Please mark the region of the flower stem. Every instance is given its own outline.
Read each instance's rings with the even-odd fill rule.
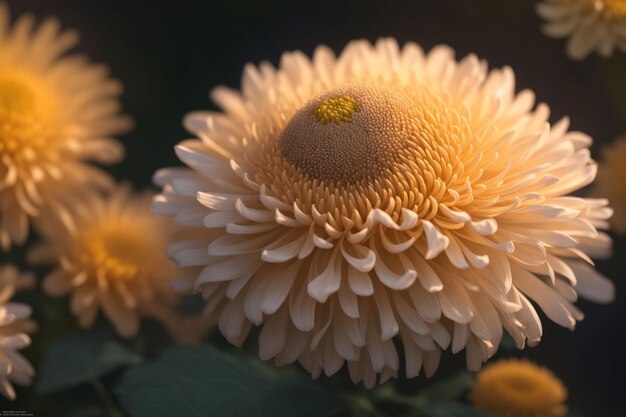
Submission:
[[[99,379],[95,378],[91,380],[91,384],[94,389],[105,405],[109,413],[110,417],[124,417],[124,415],[115,402],[111,395],[106,388]]]

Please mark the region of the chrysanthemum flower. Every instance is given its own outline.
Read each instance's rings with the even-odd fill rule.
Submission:
[[[523,359],[506,359],[488,365],[478,374],[470,392],[470,399],[476,408],[500,417],[559,417],[564,415],[567,409],[564,403],[567,397],[567,390],[559,379],[547,369]]]
[[[545,0],[537,5],[537,13],[549,22],[542,28],[546,35],[557,38],[569,37],[567,48],[568,55],[574,59],[583,59],[594,51],[605,57],[610,56],[617,47],[626,53],[626,0]]]
[[[71,294],[70,306],[80,325],[87,328],[92,325],[100,308],[121,336],[128,337],[137,334],[141,316],[148,316],[162,320],[171,330],[183,323],[176,323],[172,307],[176,299],[170,288],[171,282],[177,275],[176,266],[163,254],[176,230],[172,221],[153,215],[150,211],[151,194],[132,196],[128,187],[121,186],[112,196],[105,198],[97,194],[83,202],[75,202],[72,213],[73,223],[68,227],[59,227],[46,230],[46,241],[31,251],[30,260],[36,263],[58,263],[57,267],[44,279],[43,286],[45,292],[54,296]]]
[[[626,234],[626,166],[624,162],[626,159],[626,136],[615,141],[614,143],[603,148],[602,153],[602,160],[599,165],[598,176],[590,195],[597,196],[607,196],[615,214],[611,217],[610,222],[612,227],[617,233]]]
[[[30,274],[22,274],[12,265],[0,267],[0,393],[10,400],[14,400],[16,396],[12,383],[24,386],[30,385],[34,372],[32,365],[17,351],[30,345],[31,341],[27,333],[33,332],[36,328],[35,323],[29,319],[31,312],[31,308],[24,304],[10,301],[14,294],[20,290],[33,287],[35,281],[34,276]]]
[[[106,67],[90,64],[84,57],[75,55],[63,56],[77,42],[78,36],[74,31],[62,31],[57,20],[50,17],[35,29],[32,15],[21,16],[13,27],[9,27],[9,14],[5,3],[0,1],[0,201],[0,244],[4,249],[24,241],[28,233],[30,220],[37,218],[47,222],[64,213],[67,197],[75,195],[85,188],[111,186],[112,182],[108,175],[85,162],[114,163],[123,157],[123,147],[108,136],[127,130],[130,123],[128,118],[119,115],[118,97],[121,91],[121,84],[108,78]]]
[[[567,131],[567,118],[550,127],[547,106],[541,104],[533,111],[534,95],[526,90],[516,95],[512,69],[488,71],[486,63],[471,55],[457,63],[450,48],[441,45],[425,55],[417,44],[410,43],[400,49],[393,39],[383,39],[373,46],[365,41],[351,42],[338,58],[326,46],[317,48],[311,61],[302,52],[284,53],[279,70],[266,63],[246,67],[240,92],[217,87],[212,96],[225,112],[192,112],[184,124],[201,139],[186,140],[176,147],[177,156],[192,169],[168,169],[158,172],[154,180],[165,188],[152,207],[159,214],[174,216],[178,223],[206,231],[204,239],[170,247],[170,253],[181,266],[203,267],[196,275],[177,282],[178,291],[199,291],[207,300],[206,314],[219,318],[219,329],[232,344],[242,344],[252,325],[264,326],[260,334],[260,357],[282,364],[298,361],[314,375],[335,373],[346,361],[353,380],[372,386],[380,373],[382,381],[397,374],[400,364],[394,340],[398,335],[404,345],[407,376],[416,376],[423,366],[428,376],[436,370],[441,350],[451,346],[454,353],[466,348],[468,367],[476,369],[497,350],[504,327],[520,345],[538,343],[543,330],[532,300],[553,320],[571,329],[583,314],[573,305],[578,293],[601,303],[612,299],[613,285],[591,268],[588,255],[603,255],[609,250],[610,239],[596,230],[610,214],[605,201],[565,196],[592,181],[597,171],[587,148],[592,139],[581,133]]]

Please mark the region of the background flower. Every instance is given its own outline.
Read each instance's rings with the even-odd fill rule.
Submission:
[[[439,46],[426,55],[416,43],[399,48],[394,39],[380,39],[374,46],[364,41],[354,41],[337,57],[326,47],[316,48],[311,61],[300,52],[283,54],[279,70],[266,63],[246,67],[240,92],[217,87],[211,95],[225,112],[196,112],[186,117],[186,127],[201,139],[184,141],[176,149],[178,157],[192,170],[160,170],[155,180],[165,188],[154,204],[155,212],[175,217],[180,224],[207,229],[205,240],[170,247],[170,254],[183,266],[205,266],[198,274],[179,281],[177,290],[200,291],[207,300],[206,314],[219,317],[219,329],[232,344],[241,345],[252,325],[263,325],[259,340],[260,356],[284,364],[297,360],[314,375],[335,373],[347,361],[352,379],[372,386],[380,373],[382,382],[397,373],[400,363],[393,339],[399,335],[404,345],[407,376],[417,376],[422,365],[429,376],[438,366],[440,350],[451,346],[453,353],[466,348],[468,369],[476,370],[498,349],[504,327],[521,347],[539,342],[543,328],[531,299],[556,323],[571,329],[584,316],[573,304],[578,294],[603,303],[613,299],[613,285],[588,265],[589,256],[606,256],[611,240],[596,228],[604,228],[611,213],[604,201],[565,196],[593,181],[597,169],[587,150],[592,138],[578,132],[568,132],[567,118],[550,127],[548,106],[541,104],[533,111],[534,95],[528,89],[516,95],[512,69],[487,71],[487,65],[472,54],[457,63],[450,48]]]
[[[31,364],[17,351],[30,345],[31,341],[28,335],[36,329],[36,324],[30,319],[31,309],[28,305],[9,301],[18,290],[33,288],[35,281],[34,277],[31,273],[20,274],[16,267],[11,265],[0,266],[0,393],[12,401],[17,397],[12,383],[24,386],[30,385],[35,372]]]
[[[562,382],[549,370],[524,359],[502,359],[487,366],[479,373],[469,395],[471,401],[477,409],[503,417],[559,417],[565,415],[567,409],[564,403],[567,396],[567,391]]]
[[[594,51],[605,57],[610,56],[616,48],[626,53],[626,2],[622,0],[545,0],[537,5],[537,10],[540,16],[549,22],[542,28],[546,35],[558,38],[569,37],[567,45],[567,54],[574,59],[583,59]]]
[[[30,219],[36,218],[45,223],[51,217],[66,216],[66,202],[84,189],[108,187],[112,185],[110,177],[103,171],[85,162],[90,161],[107,164],[120,161],[123,156],[123,146],[108,137],[129,129],[131,120],[119,114],[118,97],[122,89],[119,82],[109,79],[105,66],[91,64],[82,56],[64,54],[77,43],[78,35],[73,31],[63,31],[55,18],[48,18],[35,28],[33,15],[24,15],[11,27],[6,2],[0,2],[0,118],[0,244],[6,251],[13,243],[22,244],[27,237]]]
[[[59,226],[46,229],[44,242],[33,248],[29,255],[32,262],[54,264],[56,268],[44,278],[43,288],[46,293],[56,296],[70,294],[70,307],[82,327],[91,327],[100,308],[121,336],[128,337],[136,335],[140,324],[140,316],[150,316],[160,320],[177,334],[176,327],[184,327],[172,310],[177,298],[170,289],[171,281],[178,275],[175,267],[164,255],[166,246],[172,242],[176,228],[170,221],[151,214],[149,210],[151,196],[147,194],[132,195],[128,186],[121,186],[108,198],[97,193],[84,200],[75,200],[71,213],[72,223],[66,227]]]

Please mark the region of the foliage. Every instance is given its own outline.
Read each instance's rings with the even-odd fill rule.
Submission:
[[[302,417],[321,417],[329,415],[336,403],[336,394],[293,369],[277,370],[256,360],[233,354],[227,354],[206,346],[172,348],[152,363],[134,367],[126,372],[115,392],[124,408],[134,417],[148,416],[161,417],[180,415],[199,417],[210,416],[234,417],[241,416],[276,417],[289,417],[295,415]]]
[[[138,364],[142,362],[142,357],[127,348],[114,339],[110,330],[100,328],[90,331],[80,331],[72,335],[56,339],[52,342],[42,365],[39,369],[39,375],[36,389],[38,393],[43,395],[84,383],[103,377],[120,367]]]

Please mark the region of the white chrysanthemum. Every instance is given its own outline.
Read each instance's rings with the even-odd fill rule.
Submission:
[[[121,91],[121,84],[108,78],[106,67],[91,64],[82,56],[63,54],[77,42],[78,36],[74,31],[62,31],[57,20],[49,17],[36,28],[32,15],[25,15],[18,19],[14,26],[10,27],[8,10],[4,2],[0,2],[0,201],[0,246],[6,250],[13,244],[23,243],[27,236],[31,219],[48,222],[57,215],[63,215],[68,197],[72,198],[83,189],[113,185],[111,179],[105,172],[85,162],[90,160],[102,163],[118,162],[123,157],[123,147],[108,137],[127,129],[130,123],[129,119],[119,115],[118,97]]]
[[[283,365],[297,360],[314,375],[335,373],[347,361],[352,378],[369,386],[397,374],[400,364],[394,341],[397,335],[404,346],[407,376],[417,376],[422,365],[429,376],[437,367],[441,349],[466,350],[468,367],[475,370],[498,349],[504,327],[521,346],[538,343],[543,330],[532,300],[555,322],[572,329],[583,314],[572,305],[578,293],[601,303],[612,299],[613,285],[594,270],[587,255],[598,256],[608,253],[611,239],[596,230],[610,214],[605,201],[565,196],[592,181],[597,171],[587,148],[592,140],[582,133],[568,132],[566,118],[552,127],[548,123],[548,107],[542,104],[533,111],[534,95],[528,89],[516,95],[512,69],[488,71],[486,63],[471,55],[457,63],[450,48],[441,45],[425,55],[417,44],[410,43],[400,49],[393,39],[383,39],[373,45],[365,41],[351,42],[338,58],[326,47],[317,48],[311,61],[300,52],[284,53],[278,70],[267,63],[246,67],[240,92],[218,87],[212,96],[225,112],[197,112],[186,117],[186,127],[200,138],[184,141],[176,147],[177,156],[192,169],[166,169],[157,173],[154,180],[165,188],[152,207],[160,214],[172,216],[191,231],[205,228],[205,238],[169,248],[179,265],[203,267],[198,273],[178,282],[177,290],[200,291],[207,300],[206,313],[219,318],[219,329],[232,344],[242,344],[252,325],[262,325],[259,356]]]
[[[31,312],[31,307],[21,303],[9,302],[14,294],[21,289],[31,288],[35,282],[33,274],[22,274],[12,265],[0,267],[0,393],[10,400],[14,400],[16,396],[12,383],[24,386],[30,385],[34,374],[33,366],[17,351],[23,348],[29,346],[31,341],[27,333],[34,331],[36,327],[35,323],[29,319]]]
[[[591,191],[591,196],[606,196],[614,210],[614,214],[610,220],[611,225],[614,231],[620,234],[626,234],[626,165],[624,162],[626,159],[626,136],[616,140],[615,142],[607,146],[602,149],[602,159],[599,165],[598,176]]]
[[[567,48],[568,55],[574,59],[583,59],[594,51],[605,57],[610,56],[617,47],[626,53],[626,0],[545,0],[537,5],[537,13],[549,22],[542,28],[546,35],[557,38],[569,37]]]
[[[145,316],[159,319],[176,336],[186,337],[182,332],[190,327],[174,312],[174,304],[178,298],[170,289],[171,283],[179,274],[175,266],[165,255],[166,247],[172,243],[177,227],[169,220],[150,213],[151,194],[132,195],[128,186],[121,186],[107,198],[99,194],[74,202],[71,214],[72,222],[64,227],[49,228],[44,231],[44,241],[30,251],[29,257],[32,262],[52,264],[56,266],[44,279],[43,288],[46,293],[54,296],[71,295],[70,308],[82,327],[91,327],[100,309],[122,337],[136,336],[140,326],[140,318]]]

